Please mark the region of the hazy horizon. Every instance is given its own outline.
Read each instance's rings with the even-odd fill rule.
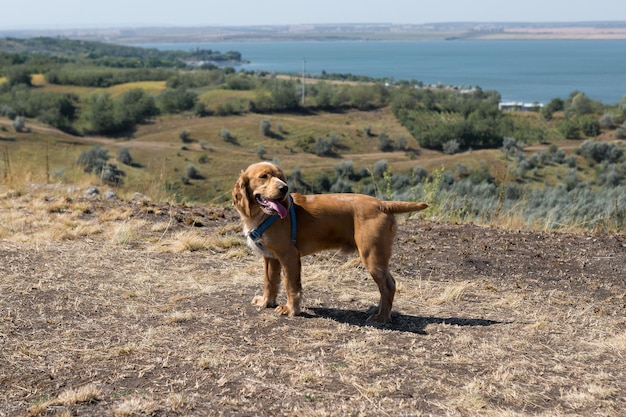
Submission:
[[[81,0],[33,0],[28,3],[28,11],[21,8],[6,9],[0,17],[0,31],[23,30],[98,29],[134,27],[198,27],[213,26],[217,27],[240,26],[331,24],[411,24],[476,22],[481,23],[553,23],[618,22],[626,20],[626,3],[613,0],[597,0],[593,2],[578,0],[559,0],[548,2],[541,0],[527,0],[523,2],[503,4],[500,0],[477,0],[471,3],[464,0],[442,0],[434,4],[422,4],[409,0],[394,0],[381,6],[380,2],[372,0],[347,0],[343,2],[320,0],[306,7],[298,6],[285,0],[267,0],[261,4],[257,2],[221,2],[217,5],[205,0],[180,0],[173,5],[159,5],[149,0],[113,0],[97,3],[88,3]]]

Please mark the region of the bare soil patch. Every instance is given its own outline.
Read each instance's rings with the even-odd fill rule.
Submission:
[[[402,218],[391,265],[399,287],[392,323],[385,326],[365,325],[365,310],[378,299],[377,288],[354,257],[331,253],[304,258],[303,276],[305,298],[303,314],[291,319],[251,307],[250,300],[261,291],[261,262],[247,251],[241,238],[238,218],[232,210],[218,207],[188,207],[62,197],[45,193],[34,195],[4,194],[0,215],[0,416],[29,415],[123,416],[146,415],[303,416],[510,415],[593,415],[618,416],[626,414],[626,235],[555,234],[433,222],[419,218]]]

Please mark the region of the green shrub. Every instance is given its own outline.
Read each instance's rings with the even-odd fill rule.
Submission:
[[[271,122],[267,119],[263,119],[261,122],[260,126],[260,130],[263,135],[265,136],[269,136],[271,132],[270,133],[271,126]]]
[[[125,165],[132,165],[132,161],[133,161],[128,148],[126,147],[121,147],[118,152],[118,155],[117,160],[121,163]]]

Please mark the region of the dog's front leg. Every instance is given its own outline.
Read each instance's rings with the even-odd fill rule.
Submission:
[[[263,296],[255,296],[252,301],[253,305],[263,308],[272,308],[277,306],[276,300],[280,284],[281,263],[276,259],[264,257],[264,289]]]
[[[279,314],[292,316],[297,315],[300,311],[300,306],[302,294],[301,279],[301,262],[299,254],[294,247],[294,250],[282,256],[280,261],[284,271],[284,276],[285,288],[287,296],[287,301],[285,305],[281,305],[276,308],[276,310]]]

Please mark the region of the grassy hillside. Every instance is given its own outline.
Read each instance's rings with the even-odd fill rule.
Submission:
[[[3,144],[8,151],[15,180],[24,179],[20,172],[26,172],[36,181],[42,181],[46,176],[44,163],[47,142],[51,172],[64,170],[59,180],[66,181],[76,176],[80,170],[75,163],[80,153],[96,144],[100,144],[110,150],[110,155],[115,156],[121,147],[127,147],[139,167],[123,167],[127,174],[120,191],[131,193],[145,188],[147,177],[155,181],[150,187],[160,187],[165,181],[178,182],[187,165],[195,164],[205,178],[182,188],[180,199],[190,201],[221,201],[227,198],[231,186],[239,171],[249,164],[261,160],[257,155],[258,146],[267,148],[266,159],[277,159],[288,172],[299,166],[309,178],[319,171],[332,171],[334,165],[346,159],[353,160],[356,166],[371,167],[381,157],[398,164],[397,169],[407,169],[415,164],[415,156],[402,152],[385,153],[378,151],[376,137],[370,138],[363,133],[363,126],[371,126],[373,132],[387,131],[391,136],[409,136],[387,109],[373,112],[324,113],[308,115],[289,114],[271,115],[254,115],[199,118],[183,115],[159,117],[154,123],[140,126],[131,139],[113,139],[101,137],[74,137],[30,120],[26,123],[31,132],[14,133],[9,119],[0,119],[6,131],[2,132]],[[310,138],[324,136],[332,132],[341,138],[341,157],[320,157],[302,151],[297,144]],[[266,137],[259,131],[263,119],[269,120],[274,132],[276,125],[281,124],[283,131],[274,137]],[[225,128],[234,136],[236,143],[226,143],[219,134]],[[183,129],[191,133],[189,143],[183,143],[178,136]],[[439,166],[443,160],[423,161],[430,168]],[[408,146],[418,148],[417,144],[411,139]],[[84,181],[98,182],[96,177]],[[436,157],[434,152],[426,153]]]
[[[103,190],[111,187],[94,175],[84,173],[76,163],[80,154],[98,145],[107,149],[111,158],[125,173],[122,184],[113,189],[120,197],[129,198],[137,191],[157,201],[196,203],[229,203],[231,187],[239,172],[249,164],[261,160],[256,152],[262,145],[266,150],[265,159],[279,162],[289,175],[300,168],[305,183],[312,184],[318,174],[332,175],[338,165],[351,162],[355,171],[363,168],[371,172],[379,160],[386,160],[389,174],[408,175],[417,167],[423,167],[428,173],[445,172],[458,180],[486,167],[497,187],[517,186],[525,190],[544,189],[564,181],[571,169],[565,165],[547,163],[530,171],[522,177],[513,173],[519,168],[516,158],[497,149],[478,150],[448,155],[437,151],[422,149],[393,116],[389,107],[373,111],[349,111],[341,113],[284,114],[272,115],[247,114],[236,116],[193,117],[188,115],[161,116],[152,123],[141,125],[131,138],[79,137],[66,134],[31,120],[27,121],[27,132],[14,133],[9,119],[0,119],[0,145],[5,158],[1,164],[7,187],[20,188],[29,183],[51,182],[85,187],[89,185],[101,186]],[[479,214],[468,213],[466,208],[452,208],[442,201],[429,215],[450,219],[471,219],[520,226],[528,222],[522,218],[525,210],[523,201],[508,210],[487,205]],[[599,166],[574,153],[582,141],[560,141],[557,146],[565,155],[575,159],[577,175],[580,181],[596,178]],[[301,144],[312,138],[330,135],[339,136],[340,150],[336,157],[320,157],[302,150]],[[406,137],[406,151],[381,152],[378,148],[378,136],[385,131],[391,138]],[[354,183],[353,192],[363,191],[368,183],[383,197],[390,197],[390,177]],[[115,160],[121,148],[128,148],[134,164],[125,166]],[[532,145],[522,152],[530,158],[548,150],[548,145]],[[186,182],[182,180],[191,164],[196,168],[201,177]],[[610,218],[618,203],[616,217],[621,222],[622,201],[608,202]],[[262,135],[260,127],[263,120],[270,120],[272,136]],[[427,190],[421,185],[419,198],[437,199],[439,195]],[[225,128],[234,138],[234,143],[225,141],[220,135]],[[189,138],[183,143],[179,136],[182,131],[189,132]],[[472,196],[460,197],[466,204],[472,201]],[[548,227],[540,219],[535,227]],[[226,93],[214,92],[215,96]]]
[[[291,188],[300,192],[359,192],[387,199],[420,199],[432,204],[426,215],[440,219],[529,226],[543,229],[570,228],[621,230],[626,226],[626,159],[623,140],[626,136],[626,101],[610,108],[575,91],[566,99],[555,98],[537,112],[508,112],[499,110],[499,93],[478,88],[461,92],[450,86],[433,87],[401,81],[390,84],[378,80],[343,82],[340,74],[330,79],[307,79],[306,103],[300,103],[300,77],[239,72],[214,66],[174,68],[161,61],[182,57],[150,55],[157,51],[146,51],[141,64],[133,63],[131,53],[122,47],[78,43],[65,51],[59,44],[54,56],[0,51],[0,125],[1,171],[4,185],[20,190],[32,183],[58,183],[70,186],[110,188],[119,196],[128,198],[138,191],[157,201],[183,202],[188,204],[229,203],[232,184],[246,165],[261,160],[275,161],[286,170]],[[96,48],[87,54],[83,48]]]

